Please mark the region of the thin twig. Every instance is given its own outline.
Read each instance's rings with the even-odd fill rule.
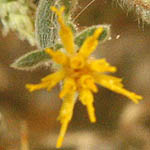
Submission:
[[[79,13],[75,16],[73,21],[74,21],[87,9],[91,4],[95,2],[95,0],[93,0],[85,6]]]

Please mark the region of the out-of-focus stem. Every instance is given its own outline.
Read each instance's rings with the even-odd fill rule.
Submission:
[[[21,123],[20,136],[21,143],[19,144],[21,144],[21,148],[19,149],[24,150],[29,150],[29,146],[28,137],[28,129],[27,122],[26,121],[22,121]]]

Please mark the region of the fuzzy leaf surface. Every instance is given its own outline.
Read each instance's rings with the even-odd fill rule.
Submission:
[[[56,41],[58,38],[58,30],[57,19],[55,13],[50,10],[50,6],[55,6],[58,1],[54,0],[40,0],[37,11],[36,15],[35,28],[36,38],[38,43],[38,47],[42,49],[52,46]]]
[[[22,56],[18,59],[12,64],[11,63],[11,67],[12,67],[19,70],[32,70],[45,63],[50,61],[50,56],[43,50],[37,50],[30,52]]]
[[[97,28],[101,27],[105,28],[104,29],[102,33],[99,37],[99,42],[101,43],[107,41],[110,36],[110,26],[108,25],[99,25],[95,26],[89,27],[82,31],[76,36],[75,41],[75,42],[78,47],[82,47],[81,46],[86,38],[89,36],[91,36]]]

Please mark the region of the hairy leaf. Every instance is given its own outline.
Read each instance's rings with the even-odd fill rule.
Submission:
[[[44,48],[52,46],[56,41],[58,37],[58,33],[57,33],[58,28],[57,21],[55,13],[50,10],[50,6],[52,6],[56,5],[57,1],[55,0],[40,0],[37,11],[36,17],[35,30],[36,36],[38,43],[39,48]]]
[[[77,45],[80,47],[83,43],[86,38],[94,33],[95,30],[100,27],[103,27],[104,29],[102,33],[99,37],[99,42],[101,43],[106,41],[110,36],[110,26],[108,25],[99,25],[95,26],[89,27],[84,30],[77,35],[75,39],[76,46]]]
[[[134,11],[137,15],[138,21],[141,22],[139,21],[146,22],[148,24],[150,24],[150,0],[116,0],[118,1],[114,0],[113,1],[118,3],[121,8],[123,8],[128,11]]]
[[[12,64],[11,63],[11,67],[16,68],[14,69],[25,70],[32,70],[45,63],[50,61],[50,56],[43,50],[36,50],[31,52],[30,52],[24,55],[18,59]]]

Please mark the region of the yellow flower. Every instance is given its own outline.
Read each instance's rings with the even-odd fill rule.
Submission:
[[[90,56],[96,48],[98,44],[98,38],[104,29],[100,26],[94,33],[93,35],[88,37],[78,51],[75,47],[73,34],[71,29],[64,23],[63,16],[64,7],[58,10],[57,8],[51,7],[52,11],[56,13],[58,17],[58,21],[60,25],[60,29],[59,34],[65,50],[65,53],[59,50],[55,51],[49,48],[45,50],[50,56],[54,62],[60,65],[58,71],[45,77],[41,79],[41,83],[37,84],[27,84],[26,86],[31,92],[37,90],[45,88],[49,91],[61,81],[62,81],[62,88],[59,95],[60,98],[64,100],[58,118],[62,124],[56,147],[58,148],[61,147],[63,139],[69,123],[71,120],[75,103],[78,97],[80,102],[87,107],[89,118],[91,122],[96,122],[95,111],[93,104],[94,100],[93,93],[99,92],[96,84],[98,84],[113,91],[118,93],[124,95],[133,101],[133,102],[138,103],[138,100],[142,99],[142,97],[138,95],[123,88],[123,84],[121,83],[122,79],[105,74],[107,71],[112,73],[116,71],[116,68],[112,66],[104,59],[95,59]]]

